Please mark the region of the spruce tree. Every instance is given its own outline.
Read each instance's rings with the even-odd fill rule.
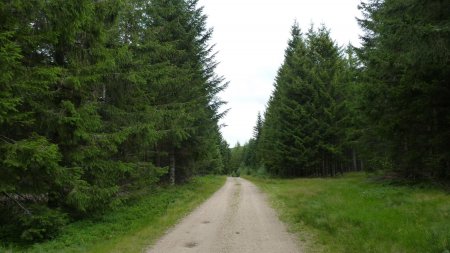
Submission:
[[[282,176],[298,176],[317,175],[324,176],[333,175],[342,170],[345,163],[347,146],[345,138],[348,114],[346,104],[346,86],[345,65],[340,50],[330,37],[328,30],[323,26],[315,31],[312,26],[306,36],[302,36],[296,23],[292,29],[292,36],[285,54],[285,60],[277,75],[274,92],[269,102],[262,131],[262,138],[261,145],[263,162],[271,173]]]
[[[220,147],[221,138],[217,124],[221,116],[218,111],[222,102],[216,98],[216,94],[225,88],[222,78],[215,75],[214,71],[216,64],[211,56],[212,48],[207,45],[211,35],[211,30],[206,29],[205,18],[202,9],[197,7],[197,1],[152,1],[148,8],[148,15],[151,19],[145,34],[145,42],[150,48],[154,47],[154,55],[149,55],[148,62],[150,70],[147,78],[147,83],[153,92],[154,101],[152,105],[156,107],[159,117],[157,126],[162,135],[157,145],[157,149],[165,152],[159,152],[157,160],[161,162],[161,165],[170,167],[170,179],[172,183],[177,179],[188,177],[197,171],[211,170],[221,166]],[[179,168],[176,176],[176,167]],[[164,33],[159,32],[164,29]]]
[[[225,142],[219,132],[218,121],[223,114],[219,112],[222,102],[216,96],[226,85],[221,77],[216,76],[213,49],[208,44],[212,31],[205,28],[206,18],[195,1],[169,1],[121,0],[90,1],[34,0],[30,1],[10,1],[0,3],[0,164],[0,192],[7,203],[0,206],[0,237],[21,237],[26,240],[40,240],[50,237],[70,219],[78,219],[109,208],[127,200],[133,191],[151,187],[167,173],[169,165],[177,165],[177,180],[183,180],[196,173],[222,172],[228,161]]]
[[[372,149],[368,151],[371,158],[370,167],[393,170],[407,178],[449,178],[449,141],[450,90],[448,85],[449,75],[449,52],[450,38],[448,30],[450,5],[446,1],[396,0],[370,1],[361,4],[364,16],[359,22],[366,33],[363,37],[363,46],[358,52],[364,66],[364,97],[362,105],[363,111],[367,118],[364,138],[371,144]]]

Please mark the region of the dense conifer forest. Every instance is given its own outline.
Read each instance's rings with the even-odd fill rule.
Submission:
[[[196,0],[111,0],[101,1],[83,0],[69,1],[22,0],[0,2],[0,108],[0,238],[17,238],[33,241],[52,237],[60,227],[69,222],[117,206],[135,191],[146,188],[161,180],[170,183],[181,182],[196,174],[222,173],[226,165],[223,156],[228,148],[219,131],[218,121],[222,115],[219,108],[223,103],[215,96],[227,86],[223,78],[215,74],[214,48],[208,43],[213,30],[206,28],[206,17]]]
[[[221,135],[219,121],[227,111],[220,107],[225,104],[217,95],[227,87],[226,79],[216,74],[215,50],[210,41],[213,32],[206,24],[207,17],[196,0],[8,0],[0,2],[0,240],[11,242],[35,242],[54,238],[65,225],[118,207],[133,197],[162,184],[172,185],[182,183],[197,175],[250,173],[280,177],[329,177],[352,171],[376,171],[387,177],[411,181],[450,182],[450,3],[440,0],[367,0],[360,4],[362,16],[358,21],[364,32],[361,46],[337,45],[326,26],[313,26],[303,31],[297,23],[292,26],[284,60],[274,81],[274,89],[265,111],[258,115],[253,135],[248,143],[231,148]]]
[[[342,48],[330,37],[330,31],[324,26],[301,31],[297,23],[293,25],[284,61],[275,80],[275,89],[268,103],[264,118],[258,117],[253,138],[246,145],[234,147],[231,161],[234,168],[284,177],[313,176],[331,176],[348,171],[382,171],[393,177],[411,180],[450,180],[450,174],[450,17],[450,5],[444,1],[370,0],[359,4],[364,17],[358,20],[364,31],[361,47],[349,46]]]

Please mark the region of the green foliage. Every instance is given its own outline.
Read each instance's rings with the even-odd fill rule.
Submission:
[[[305,179],[285,180],[249,178],[268,193],[275,207],[280,211],[282,219],[289,223],[291,228],[302,235],[309,234],[310,242],[316,243],[308,245],[312,250],[321,249],[325,252],[433,252],[440,253],[450,249],[450,222],[448,218],[450,214],[450,198],[444,190],[384,184],[368,179],[365,174],[349,174],[342,178],[330,179]]]
[[[230,162],[227,173],[229,175],[236,172],[243,164],[246,146],[241,146],[238,142],[234,148],[231,148],[230,155]]]
[[[11,82],[15,73],[19,70],[20,64],[20,60],[22,57],[20,53],[20,47],[15,43],[11,39],[13,32],[4,32],[0,33],[0,103],[0,125],[7,121],[11,121],[13,117],[17,117],[17,107],[22,99],[18,97],[13,96],[14,90],[14,86]]]
[[[241,172],[240,172],[239,168],[237,171],[233,171],[231,174],[232,177],[240,177]]]
[[[271,174],[281,176],[287,176],[334,175],[339,172],[350,170],[348,152],[351,146],[345,136],[349,113],[346,102],[349,81],[348,76],[344,75],[347,71],[346,59],[342,56],[341,51],[330,37],[329,32],[324,26],[316,30],[312,27],[304,37],[296,23],[292,28],[292,37],[285,52],[285,60],[276,77],[275,90],[270,98],[261,131],[256,150],[263,163]]]
[[[377,168],[381,164],[387,164],[387,169],[396,171],[402,176],[412,179],[419,178],[433,178],[448,179],[450,170],[449,141],[450,90],[448,84],[450,70],[448,65],[450,54],[450,19],[447,14],[450,10],[449,4],[441,1],[400,0],[389,0],[385,1],[369,1],[360,5],[364,15],[359,22],[366,32],[363,38],[363,46],[357,51],[363,65],[362,79],[364,83],[361,104],[361,110],[364,116],[363,141],[369,145],[365,151],[369,166]]]
[[[0,199],[0,212],[11,219],[1,218],[0,226],[14,229],[16,223],[27,223],[23,226],[24,240],[39,240],[53,237],[55,229],[46,217],[55,217],[55,224],[62,224],[56,213],[76,220],[115,208],[136,192],[153,186],[161,180],[166,180],[169,166],[174,180],[181,182],[196,174],[223,173],[227,146],[220,133],[218,121],[223,114],[219,113],[222,103],[216,95],[226,87],[222,77],[215,75],[214,49],[208,45],[212,33],[206,26],[206,17],[195,1],[152,1],[136,0],[132,1],[112,0],[101,1],[79,0],[73,1],[51,0],[19,0],[0,3],[0,126],[0,193],[5,196]],[[36,208],[47,211],[40,214],[28,211]],[[10,237],[5,229],[0,236]]]
[[[285,53],[285,60],[279,71],[275,81],[275,89],[269,101],[258,141],[249,141],[249,154],[264,164],[272,175],[283,176],[326,176],[353,170],[381,170],[411,180],[449,180],[449,169],[450,90],[447,85],[449,77],[449,28],[450,21],[448,17],[449,5],[440,1],[402,0],[389,0],[385,1],[371,0],[360,4],[364,17],[358,21],[365,31],[361,48],[347,47],[345,51],[335,45],[326,28],[310,29],[304,36],[296,23],[292,29],[292,36]]]
[[[105,214],[74,222],[62,227],[61,233],[51,241],[38,243],[26,247],[10,246],[13,252],[17,251],[26,252],[141,252],[162,235],[167,229],[171,227],[220,188],[225,183],[225,177],[211,176],[193,178],[189,183],[178,186],[155,188],[151,190],[146,190],[136,197],[128,201],[126,206],[119,207],[114,210],[108,210]],[[0,245],[0,251],[6,251],[8,246]]]
[[[249,141],[242,146],[238,142],[235,147],[231,149],[230,156],[230,161],[228,169],[228,174],[237,174],[235,173],[246,175],[251,174],[264,167],[262,163],[261,144],[261,133],[263,125],[263,121],[262,117],[260,113],[258,113],[255,128],[254,126],[253,137]]]
[[[43,206],[36,206],[35,208],[31,208],[31,215],[22,215],[20,218],[20,226],[22,231],[20,238],[26,241],[34,242],[54,238],[63,227],[68,223],[68,219],[67,214],[62,213],[57,210],[53,210]]]
[[[59,164],[61,157],[57,146],[48,142],[44,137],[38,136],[34,136],[31,138],[13,143],[9,143],[1,146],[2,154],[2,159],[1,163],[2,169],[0,173],[1,192],[11,191],[44,193],[51,189],[53,183],[63,183],[62,180],[63,169]]]

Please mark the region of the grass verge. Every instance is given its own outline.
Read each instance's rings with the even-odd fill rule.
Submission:
[[[320,246],[320,251],[329,252],[424,252],[448,253],[450,249],[450,195],[443,190],[381,184],[370,180],[365,174],[355,173],[340,178],[326,179],[294,179],[290,180],[247,177],[268,194],[275,208],[279,211],[281,219],[290,224],[290,229],[301,234],[312,234],[313,240],[317,247],[311,245],[306,248],[310,251]]]
[[[126,206],[121,207],[104,215],[97,219],[90,219],[73,223],[65,227],[60,236],[53,240],[26,248],[0,247],[0,252],[93,252],[97,253],[108,252],[141,252],[158,239],[169,228],[209,197],[225,183],[225,177],[213,176],[197,177],[184,185],[158,189],[154,192]]]

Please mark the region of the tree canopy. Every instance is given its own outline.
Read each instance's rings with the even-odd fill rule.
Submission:
[[[19,237],[25,240],[41,240],[53,236],[57,229],[70,219],[75,219],[113,207],[128,197],[134,190],[152,187],[157,181],[181,182],[195,174],[218,173],[224,171],[228,146],[219,132],[218,120],[223,116],[219,108],[223,103],[216,95],[227,86],[223,78],[215,74],[214,48],[209,44],[212,32],[206,25],[206,17],[196,0],[153,0],[109,0],[103,1],[19,0],[0,3],[0,164],[1,219],[0,238]]]

